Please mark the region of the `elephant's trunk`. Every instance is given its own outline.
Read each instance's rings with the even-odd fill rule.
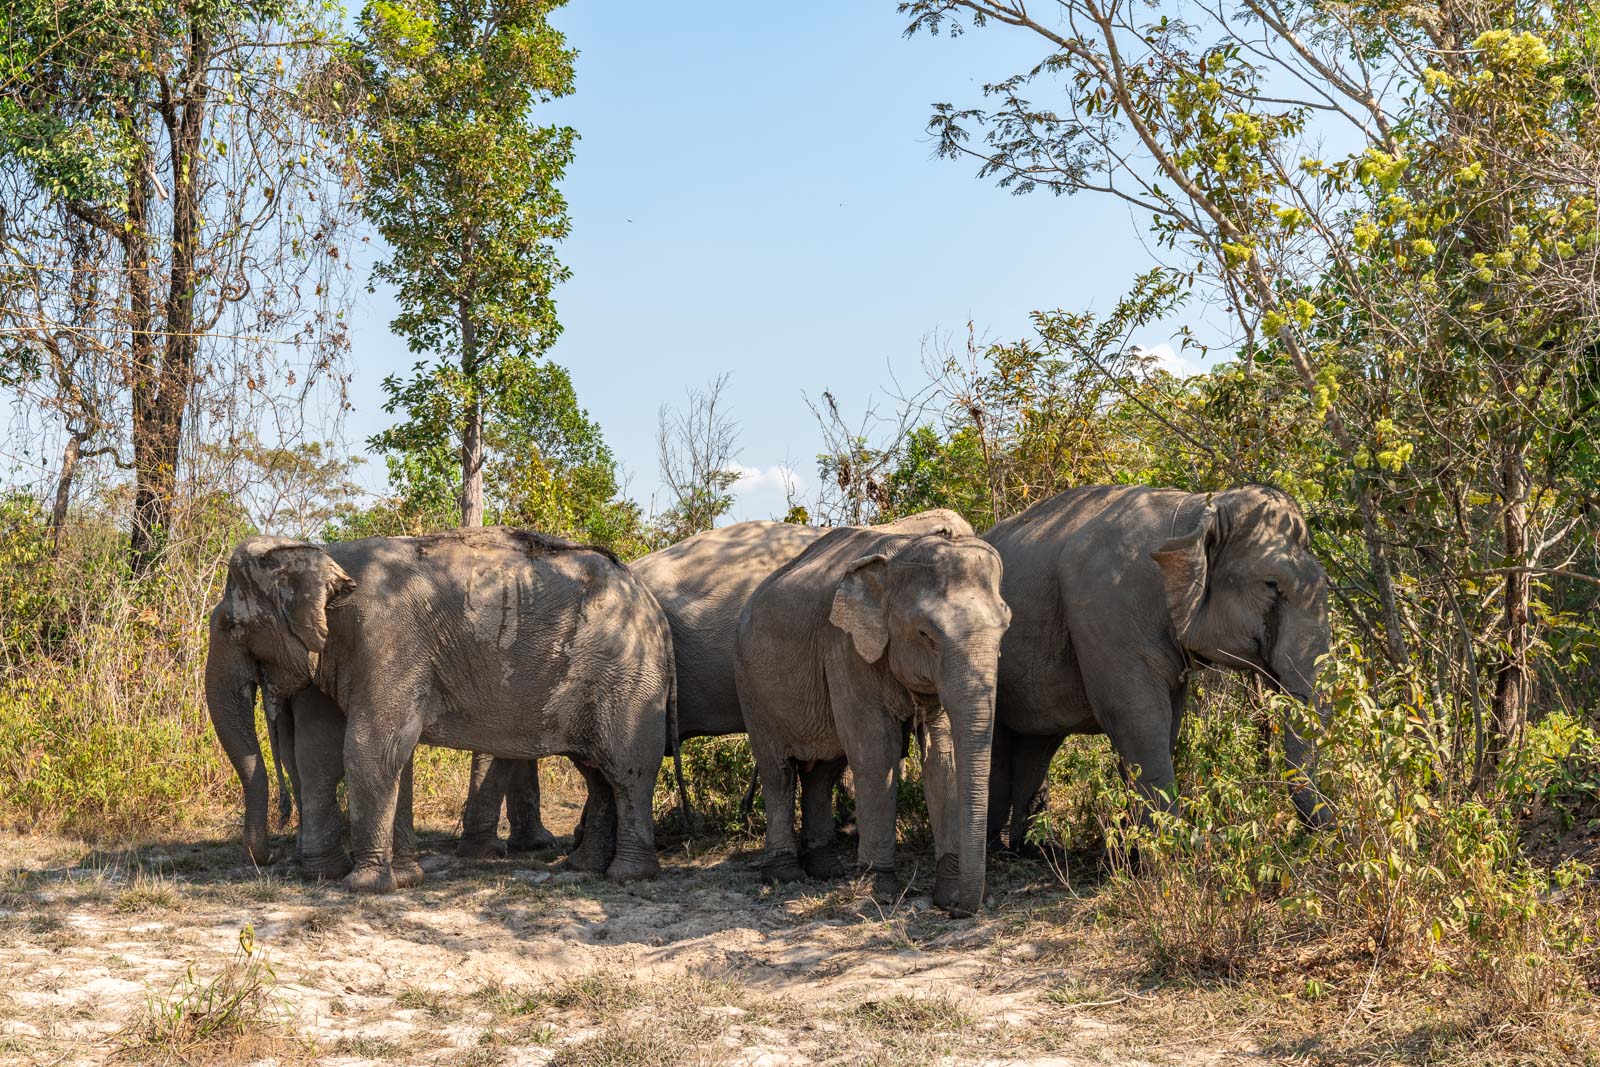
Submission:
[[[255,667],[238,644],[221,632],[220,624],[214,619],[205,671],[205,686],[208,709],[215,731],[242,784],[245,801],[244,846],[252,862],[261,865],[269,861],[267,826],[269,784],[255,727],[255,705],[258,686]]]
[[[1279,687],[1316,718],[1321,727],[1327,724],[1331,709],[1326,700],[1315,691],[1319,659],[1327,650],[1325,619],[1290,619],[1274,648],[1271,665]],[[1334,821],[1332,809],[1316,784],[1317,745],[1314,739],[1306,737],[1291,718],[1286,718],[1283,731],[1285,760],[1289,768],[1291,796],[1302,821],[1312,829],[1331,827]]]
[[[940,696],[950,722],[955,761],[958,804],[958,838],[959,876],[957,913],[974,915],[982,908],[985,880],[989,780],[999,648],[998,639],[976,638],[959,645],[960,654],[947,656],[941,673]]]

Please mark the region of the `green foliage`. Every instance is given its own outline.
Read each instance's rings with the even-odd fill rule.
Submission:
[[[363,10],[357,49],[368,92],[367,118],[357,152],[367,188],[362,207],[391,250],[373,276],[395,286],[401,310],[392,324],[414,351],[436,353],[434,363],[418,363],[409,382],[386,378],[387,411],[405,411],[409,421],[373,442],[379,449],[409,451],[434,464],[448,440],[461,443],[463,518],[482,510],[474,479],[483,463],[479,439],[485,417],[513,425],[529,416],[540,358],[559,333],[552,292],[568,274],[556,259],[554,245],[570,228],[558,184],[571,158],[576,134],[568,127],[540,126],[532,120],[534,105],[571,92],[574,55],[547,17],[558,4],[545,0],[378,0]]]
[[[1130,796],[1116,787],[1101,793],[1100,824],[1117,849],[1137,851],[1139,870],[1119,869],[1113,879],[1112,908],[1135,924],[1151,950],[1153,964],[1164,973],[1238,978],[1250,973],[1269,944],[1284,937],[1353,942],[1378,959],[1413,967],[1433,962],[1473,974],[1500,961],[1538,955],[1546,988],[1542,997],[1508,1006],[1527,1018],[1580,981],[1574,964],[1589,937],[1580,911],[1545,906],[1552,894],[1572,892],[1591,873],[1576,863],[1546,869],[1529,862],[1518,849],[1518,812],[1557,775],[1508,772],[1495,793],[1481,797],[1452,795],[1440,742],[1451,733],[1440,720],[1455,713],[1400,685],[1372,688],[1358,650],[1346,642],[1341,657],[1326,665],[1334,713],[1325,732],[1313,722],[1296,724],[1321,740],[1320,783],[1334,801],[1339,829],[1319,834],[1300,830],[1288,799],[1286,769],[1275,752],[1265,764],[1255,715],[1239,696],[1211,701],[1184,724],[1180,807],[1141,824],[1121,818]]]
[[[689,739],[681,744],[681,757],[693,807],[709,832],[736,834],[750,830],[738,809],[756,768],[746,738],[739,736]],[[663,765],[656,792],[656,807],[658,812],[670,811],[677,803],[676,785],[670,761]]]
[[[94,0],[65,4],[50,0],[31,0],[9,5],[0,43],[0,155],[23,168],[35,185],[53,199],[94,203],[113,202],[122,190],[126,168],[138,157],[141,148],[128,118],[135,108],[136,81],[127,77],[127,39],[154,11],[144,0]]]
[[[0,630],[0,664],[13,669],[21,668],[29,657],[52,647],[60,637],[61,609],[56,597],[56,561],[46,517],[38,500],[29,494],[12,491],[0,497],[0,604],[7,605],[3,615],[4,628]]]
[[[488,411],[484,428],[486,521],[523,526],[604,545],[627,557],[648,550],[640,512],[635,503],[621,498],[614,457],[598,426],[580,406],[567,370],[553,363],[510,359],[482,371],[500,401]],[[459,465],[450,443],[454,433],[453,385],[441,384],[459,376],[459,369],[440,364],[424,376],[419,364],[419,377],[404,385],[392,378],[390,410],[404,410],[407,420],[372,437],[370,444],[385,455],[393,497],[371,509],[342,517],[326,531],[332,540],[377,535],[413,534],[456,525],[456,504],[461,486]]]

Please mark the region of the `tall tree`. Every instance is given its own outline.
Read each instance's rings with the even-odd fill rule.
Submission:
[[[418,396],[430,393],[447,411],[460,459],[459,514],[466,527],[484,522],[485,417],[534,377],[534,364],[560,333],[551,292],[569,273],[557,261],[554,245],[570,226],[558,184],[572,156],[576,135],[570,127],[537,124],[534,106],[572,92],[574,53],[548,19],[558,0],[383,0],[368,4],[360,19],[360,53],[369,92],[369,115],[359,157],[366,182],[364,210],[391,250],[373,276],[394,286],[402,310],[392,324],[415,353],[432,353],[435,359],[417,363],[410,382],[387,378],[388,410],[416,410]]]
[[[234,410],[240,393],[262,397],[331,369],[343,339],[340,318],[331,303],[346,201],[330,129],[342,80],[330,51],[336,13],[316,0],[20,0],[7,9],[4,69],[0,77],[0,159],[12,201],[0,213],[18,217],[5,231],[9,291],[33,296],[4,304],[13,345],[7,358],[22,383],[55,382],[55,405],[69,432],[60,489],[70,489],[71,471],[89,438],[99,436],[135,474],[131,545],[136,570],[148,565],[172,525],[182,448],[196,407]],[[126,406],[122,426],[111,426],[114,403],[85,389],[101,385],[108,358]],[[287,369],[277,345],[312,349],[304,367]],[[220,344],[207,346],[220,324],[228,328]]]
[[[1541,619],[1554,614],[1535,592],[1544,575],[1560,574],[1584,547],[1570,537],[1590,505],[1600,316],[1593,297],[1600,252],[1595,190],[1600,184],[1600,77],[1593,6],[1464,0],[1398,5],[1242,0],[1237,6],[1203,1],[1172,11],[1128,0],[1061,0],[1042,11],[1018,0],[909,0],[910,30],[951,31],[993,24],[1032,38],[1042,56],[1029,70],[987,87],[984,107],[937,106],[931,125],[946,155],[977,157],[983,173],[1014,189],[1109,195],[1148,213],[1163,244],[1235,320],[1238,366],[1198,410],[1210,438],[1250,446],[1262,429],[1293,432],[1258,454],[1273,466],[1259,472],[1346,504],[1327,526],[1359,530],[1366,561],[1340,560],[1354,620],[1372,631],[1408,685],[1445,690],[1477,721],[1477,763],[1514,741],[1526,718]]]
[[[486,520],[533,527],[551,533],[604,544],[623,555],[637,554],[645,546],[639,507],[623,497],[615,458],[597,425],[579,403],[567,370],[550,361],[528,364],[518,359],[494,369],[497,376],[512,370],[522,372],[516,380],[496,380],[493,391],[501,400],[484,414],[484,513]],[[448,389],[425,377],[403,386],[392,398],[390,410],[404,412],[404,421],[372,437],[369,444],[386,457],[392,497],[372,510],[341,522],[337,537],[419,533],[453,521],[459,501],[459,464],[454,442],[458,416]]]

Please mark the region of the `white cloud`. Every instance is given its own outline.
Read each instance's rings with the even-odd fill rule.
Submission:
[[[1134,350],[1155,357],[1157,367],[1181,378],[1204,373],[1206,369],[1189,354],[1180,352],[1169,343],[1163,342],[1155,345],[1147,346],[1134,345]]]
[[[761,468],[735,463],[734,468],[739,474],[731,489],[736,499],[731,518],[737,520],[780,518],[786,513],[789,494],[799,499],[806,486],[805,480],[790,468],[782,464]]]

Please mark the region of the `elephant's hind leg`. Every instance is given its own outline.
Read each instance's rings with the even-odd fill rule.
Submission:
[[[783,882],[800,880],[805,873],[798,860],[798,844],[794,827],[796,772],[794,761],[763,739],[751,734],[751,743],[756,761],[766,813],[765,847],[760,866],[763,878],[770,881]]]
[[[1013,735],[1011,739],[1011,793],[1008,804],[1011,815],[1009,841],[1010,849],[1018,854],[1048,855],[1055,846],[1052,841],[1029,842],[1029,836],[1035,819],[1046,810],[1048,803],[1048,771],[1051,761],[1065,739],[1065,735],[1034,736]],[[1036,840],[1042,835],[1034,833]]]
[[[592,873],[600,873],[607,870],[615,856],[617,845],[617,800],[610,784],[597,768],[573,760],[586,782],[588,795],[584,810],[581,841],[567,857],[566,864],[570,869]]]
[[[652,805],[655,777],[650,768],[629,768],[610,781],[616,804],[616,845],[614,856],[607,869],[607,877],[615,883],[654,877],[659,872],[660,866],[655,847]]]
[[[835,787],[845,767],[845,761],[841,759],[816,762],[800,772],[801,816],[801,864],[806,873],[813,878],[828,880],[841,878],[848,873],[847,859],[837,840],[837,830],[833,814],[833,796]]]
[[[473,752],[469,788],[462,814],[462,834],[456,846],[456,855],[465,858],[482,858],[506,855],[506,845],[497,838],[502,800],[506,795],[509,764],[516,761],[497,759],[485,753]]]
[[[511,853],[536,851],[553,848],[556,842],[554,836],[542,823],[540,790],[537,760],[516,760],[506,781],[506,813],[510,829],[507,847]]]

